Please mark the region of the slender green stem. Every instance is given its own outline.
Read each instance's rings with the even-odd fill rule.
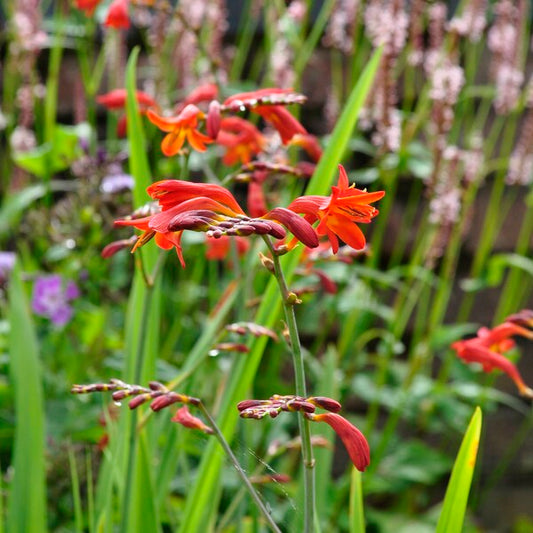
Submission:
[[[213,418],[202,402],[200,402],[197,406],[202,412],[208,421],[216,437],[230,461],[236,470],[244,485],[252,497],[258,508],[261,512],[271,528],[275,532],[279,532],[281,531],[276,524],[268,510],[238,461],[231,449],[223,434]]]
[[[292,352],[295,377],[295,387],[297,396],[307,397],[304,362],[294,309],[295,295],[289,291],[281,266],[278,255],[269,237],[263,237],[272,255],[274,269],[273,273],[277,280],[280,289],[287,326],[289,333],[290,343]],[[304,467],[304,488],[305,498],[304,521],[304,531],[308,533],[313,531],[314,525],[315,489],[314,468],[315,463],[311,441],[311,433],[308,420],[304,417],[303,413],[299,413],[299,427],[302,443],[302,452]]]

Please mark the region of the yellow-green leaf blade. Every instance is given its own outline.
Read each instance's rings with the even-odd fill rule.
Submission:
[[[458,532],[462,531],[471,483],[476,462],[482,423],[482,413],[480,408],[477,406],[470,422],[464,437],[455,462],[447,489],[442,510],[440,516],[436,531],[436,533],[443,533]]]

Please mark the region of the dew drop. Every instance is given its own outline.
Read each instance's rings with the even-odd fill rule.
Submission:
[[[208,352],[208,355],[211,357],[217,357],[219,354],[220,353],[219,350],[213,349]]]
[[[122,402],[118,401],[115,401],[113,402],[115,406],[120,407],[122,406]]]

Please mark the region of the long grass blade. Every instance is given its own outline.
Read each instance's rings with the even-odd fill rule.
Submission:
[[[138,517],[140,521],[133,521],[134,502],[141,502],[143,497],[149,498],[153,496],[145,474],[146,466],[141,457],[137,457],[138,450],[136,428],[137,414],[124,409],[119,420],[119,429],[120,441],[117,446],[113,445],[99,477],[100,484],[97,495],[97,512],[100,523],[111,523],[109,515],[113,479],[125,480],[123,491],[118,490],[120,499],[119,505],[122,510],[122,530],[127,531],[157,531],[157,522],[155,508],[146,509]],[[123,373],[124,380],[131,383],[144,383],[153,378],[159,346],[159,323],[161,294],[159,278],[155,279],[152,286],[148,286],[139,268],[135,272],[127,308],[125,332],[125,365]],[[134,178],[134,202],[137,207],[147,201],[146,188],[151,182],[151,174],[146,152],[144,131],[135,95],[136,83],[136,63],[140,49],[134,48],[128,61],[126,73],[128,134],[130,172]],[[153,273],[158,260],[158,251],[154,248],[148,247],[140,251],[144,268],[149,275]],[[140,453],[150,457],[151,450],[143,449]],[[148,447],[151,438],[143,446]]]
[[[463,526],[470,488],[476,461],[482,423],[482,413],[480,408],[477,406],[467,429],[457,456],[448,485],[442,509],[436,531],[436,533],[442,533],[459,532],[463,530]]]
[[[75,533],[83,533],[83,518],[78,471],[75,454],[72,445],[69,445],[68,454],[70,469],[70,474],[71,482],[74,513]]]
[[[15,268],[11,274],[9,286],[9,312],[10,330],[9,337],[10,371],[15,400],[16,423],[13,456],[14,475],[9,494],[7,530],[13,533],[41,533],[46,530],[45,456],[45,417],[42,386],[42,380],[38,344],[18,268]]]

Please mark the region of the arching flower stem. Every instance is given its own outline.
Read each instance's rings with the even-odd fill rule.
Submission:
[[[294,309],[294,305],[298,302],[295,294],[289,291],[282,269],[278,254],[273,245],[269,235],[263,235],[264,240],[272,255],[274,269],[273,274],[276,278],[281,294],[286,322],[289,334],[295,377],[295,391],[297,396],[307,397],[304,362],[298,329]],[[310,423],[303,413],[299,411],[298,418],[302,449],[302,456],[304,467],[304,490],[305,496],[304,519],[304,533],[310,533],[314,532],[315,482],[315,476],[314,471],[315,461],[313,453],[311,438]]]
[[[202,413],[207,420],[213,432],[213,434],[219,442],[228,458],[236,470],[244,485],[250,494],[258,508],[267,522],[270,528],[276,533],[282,533],[274,521],[270,513],[257,492],[234,454],[220,429],[217,425],[214,419],[201,401],[196,406]]]

